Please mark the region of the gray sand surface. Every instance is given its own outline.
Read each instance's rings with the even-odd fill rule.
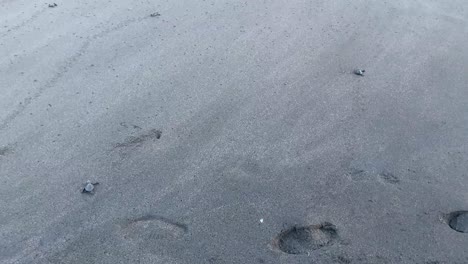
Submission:
[[[283,263],[468,263],[468,235],[449,228],[447,214],[468,209],[468,1],[400,0],[393,1],[329,0],[289,0],[229,1],[225,0],[107,1],[57,1],[57,7],[48,7],[49,2],[25,0],[0,0],[0,263]],[[101,183],[94,188],[94,194],[80,193],[87,180]],[[366,69],[365,76],[353,75],[355,68]],[[286,254],[279,246],[297,251],[303,254]]]

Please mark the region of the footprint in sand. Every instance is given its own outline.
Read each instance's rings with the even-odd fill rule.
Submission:
[[[389,172],[383,172],[379,174],[380,179],[386,183],[394,184],[398,184],[400,181],[398,177],[393,174]]]
[[[288,254],[309,254],[313,251],[333,244],[337,241],[338,237],[337,229],[333,224],[326,222],[322,223],[322,224],[298,227],[296,226],[288,229],[280,233],[273,241],[274,246],[280,250]]]
[[[188,227],[184,224],[159,216],[153,215],[148,215],[138,218],[129,220],[124,223],[120,225],[119,233],[124,239],[133,241],[134,242],[140,242],[152,240],[157,240],[178,239],[185,235],[188,231]]]

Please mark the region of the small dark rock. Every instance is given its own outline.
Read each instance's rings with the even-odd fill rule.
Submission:
[[[48,7],[53,8],[57,7],[58,5],[55,3],[51,4],[48,4]]]
[[[355,69],[354,72],[354,74],[361,76],[364,76],[365,70],[363,69]]]
[[[151,17],[157,17],[161,16],[161,14],[157,12],[150,14]]]

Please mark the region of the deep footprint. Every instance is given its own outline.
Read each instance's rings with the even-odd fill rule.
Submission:
[[[288,254],[308,254],[312,251],[334,244],[338,238],[337,228],[333,224],[326,222],[322,223],[322,224],[299,227],[293,227],[282,232],[275,238],[274,245],[280,250]]]
[[[458,212],[454,212],[449,215],[448,223],[450,227],[454,230],[458,232],[464,233],[468,233],[468,211],[456,211]]]

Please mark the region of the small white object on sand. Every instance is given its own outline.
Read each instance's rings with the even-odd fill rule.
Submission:
[[[83,189],[82,188],[82,193],[89,193],[93,194],[95,192],[93,192],[95,187],[94,185],[100,184],[97,182],[93,183],[89,180],[87,180],[85,185]]]
[[[94,185],[88,180],[86,183],[86,185],[84,189],[86,192],[92,192],[94,189]]]

